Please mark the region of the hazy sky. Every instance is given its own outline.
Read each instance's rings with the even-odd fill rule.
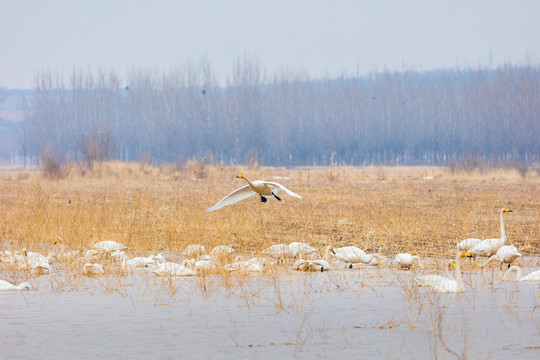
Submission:
[[[207,58],[217,74],[224,77],[229,73],[233,63],[245,55],[258,59],[262,68],[271,74],[278,69],[304,70],[313,76],[338,74],[343,71],[364,73],[375,70],[413,68],[418,70],[444,67],[488,65],[491,51],[494,66],[506,62],[522,63],[531,58],[535,63],[540,57],[540,1],[534,0],[359,0],[355,1],[281,0],[266,1],[214,0],[0,0],[0,86],[11,88],[32,88],[34,74],[50,69],[67,75],[75,69],[111,69],[123,74],[126,69],[136,67],[161,71],[172,69]]]

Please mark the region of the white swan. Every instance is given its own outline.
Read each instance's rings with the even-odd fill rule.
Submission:
[[[332,266],[325,260],[320,259],[318,260],[305,260],[301,259],[296,261],[293,265],[293,269],[295,270],[302,271],[310,271],[323,272],[323,271],[332,269]]]
[[[156,260],[149,257],[135,257],[124,262],[126,266],[131,268],[146,267],[150,266],[155,265],[157,261]]]
[[[281,190],[294,197],[302,198],[301,196],[289,190],[282,185],[278,183],[259,180],[251,181],[240,173],[237,178],[245,179],[248,184],[234,191],[226,196],[213,206],[207,209],[206,211],[210,212],[235,203],[256,194],[259,194],[262,202],[266,202],[267,198],[274,197],[281,202],[281,199],[277,196],[277,192]]]
[[[470,254],[461,250],[460,249],[457,253],[455,261],[455,280],[441,276],[437,277],[433,277],[427,282],[425,276],[414,278],[413,281],[419,286],[431,286],[434,292],[443,293],[456,293],[464,291],[464,286],[461,275],[460,261],[462,257],[470,256]]]
[[[187,246],[182,254],[185,258],[194,258],[198,259],[200,256],[204,255],[206,250],[204,246],[199,244],[192,244]]]
[[[212,260],[208,259],[203,259],[196,261],[193,265],[193,270],[199,274],[205,274],[215,272],[219,269],[217,264]]]
[[[87,276],[97,276],[102,275],[105,273],[104,269],[102,265],[98,263],[90,264],[92,263],[86,263],[83,268],[83,274]]]
[[[110,253],[110,256],[113,261],[118,263],[122,263],[125,259],[126,261],[129,259],[127,255],[124,251],[114,251]]]
[[[400,267],[408,269],[417,261],[420,268],[423,268],[423,264],[420,263],[420,259],[418,255],[413,256],[409,253],[399,253],[395,256],[394,260]]]
[[[510,274],[514,272],[516,273],[516,281],[520,282],[524,281],[529,282],[540,282],[540,270],[534,271],[523,277],[522,278],[522,273],[520,267],[514,265],[509,268],[506,273],[502,280],[503,281],[507,281]]]
[[[267,256],[277,259],[292,258],[295,256],[291,249],[288,245],[284,244],[277,244],[269,247],[263,250],[262,253],[266,255]]]
[[[488,239],[482,241],[477,245],[471,248],[468,252],[473,255],[477,256],[481,256],[488,257],[495,254],[498,249],[506,243],[507,238],[504,227],[503,214],[509,212],[514,212],[508,208],[504,208],[500,210],[500,221],[501,237]]]
[[[152,255],[148,256],[148,258],[157,262],[161,262],[162,263],[166,262],[166,258],[165,257],[162,253],[158,253],[157,255]]]
[[[487,261],[480,265],[481,269],[493,261],[499,261],[502,267],[503,264],[508,264],[509,269],[511,265],[518,257],[522,256],[514,245],[506,245],[500,247],[497,251],[495,255],[490,256]]]
[[[52,270],[50,265],[56,257],[56,256],[53,252],[46,257],[41,254],[34,252],[27,251],[26,249],[23,249],[24,256],[21,262],[21,258],[17,258],[20,262],[18,263],[19,268],[24,269],[31,270],[32,274],[37,275],[45,275],[50,274]]]
[[[325,259],[327,259],[330,252],[334,254],[336,258],[346,263],[353,264],[360,263],[370,265],[379,265],[382,261],[382,257],[378,254],[367,254],[362,250],[355,246],[348,246],[339,248],[335,248],[331,246],[328,246],[325,255]]]
[[[127,248],[128,247],[123,244],[113,241],[108,240],[106,241],[102,241],[97,243],[93,245],[93,248],[99,251],[110,254],[116,251],[121,251],[127,249]]]
[[[189,268],[179,264],[171,262],[159,263],[159,262],[149,268],[155,275],[160,276],[192,276],[197,275],[195,271]]]
[[[214,247],[211,252],[210,255],[211,258],[217,260],[227,257],[231,256],[231,255],[236,252],[232,246],[224,245],[221,245]]]
[[[293,258],[297,258],[297,257],[301,258],[316,253],[317,251],[315,248],[307,244],[300,242],[293,242],[288,245],[289,250],[292,255]]]
[[[29,290],[33,287],[27,282],[23,282],[19,285],[17,286],[10,283],[4,280],[0,280],[0,291],[15,291],[13,290],[25,291]]]
[[[260,257],[255,257],[257,258],[252,258],[244,261],[240,260],[234,262],[234,263],[225,265],[225,269],[229,271],[250,272],[267,272],[270,268],[272,266],[276,263],[276,260],[270,258]]]
[[[445,277],[438,275],[422,275],[424,276],[419,276],[413,279],[416,285],[424,287],[431,287],[433,284],[441,282],[439,281],[444,281]],[[451,260],[446,263],[445,268],[446,278],[450,279],[454,279],[454,275],[452,273],[455,267],[455,260]]]
[[[471,249],[473,247],[481,243],[482,240],[477,238],[468,238],[463,240],[457,244],[459,250],[467,251]]]

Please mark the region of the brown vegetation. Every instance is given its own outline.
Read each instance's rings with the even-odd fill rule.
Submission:
[[[514,170],[501,170],[479,173],[454,174],[442,168],[420,167],[365,167],[297,168],[293,169],[257,167],[253,170],[241,167],[205,166],[205,176],[200,176],[200,163],[188,162],[179,170],[175,165],[158,167],[147,164],[107,162],[96,166],[92,172],[84,171],[75,165],[68,166],[62,179],[51,179],[38,172],[6,172],[1,174],[0,233],[5,250],[30,249],[47,253],[55,238],[61,236],[69,249],[86,249],[99,240],[115,240],[127,245],[131,253],[167,250],[180,253],[188,244],[199,243],[209,248],[223,244],[232,244],[240,253],[257,252],[273,244],[300,241],[309,243],[322,251],[329,243],[335,246],[356,245],[368,252],[376,252],[389,256],[405,251],[425,256],[446,256],[453,253],[456,242],[467,237],[496,237],[499,233],[498,209],[507,205],[515,211],[506,221],[508,239],[525,254],[534,254],[538,249],[540,221],[540,180],[537,174],[531,172],[524,178]],[[204,210],[242,184],[234,176],[241,171],[250,177],[279,182],[303,196],[302,200],[284,195],[282,203],[271,199],[265,204],[252,197],[210,214]]]

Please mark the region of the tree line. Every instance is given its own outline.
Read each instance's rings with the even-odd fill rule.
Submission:
[[[539,68],[536,64],[506,65],[495,69],[487,68],[447,69],[428,71],[385,71],[366,74],[344,74],[336,78],[315,79],[300,71],[280,71],[267,76],[257,61],[241,59],[221,83],[207,60],[196,65],[161,73],[133,68],[123,77],[113,71],[75,71],[67,76],[46,72],[36,75],[34,89],[25,99],[24,108],[29,109],[20,129],[19,139],[21,155],[26,159],[40,160],[45,152],[62,160],[89,161],[111,159],[134,161],[150,158],[158,162],[171,162],[204,157],[214,162],[243,164],[254,162],[264,165],[328,165],[331,161],[351,165],[374,164],[443,164],[473,154],[490,161],[538,162],[540,154],[540,83]]]

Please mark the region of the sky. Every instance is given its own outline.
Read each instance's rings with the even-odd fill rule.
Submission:
[[[536,63],[540,57],[540,0],[358,0],[354,1],[286,0],[261,1],[253,0],[49,0],[0,0],[0,87],[25,89],[33,88],[35,76],[44,70],[67,75],[77,70],[102,69],[115,71],[121,74],[132,68],[166,71],[207,60],[221,80],[231,73],[234,63],[244,57],[256,59],[265,73],[271,74],[283,70],[304,71],[312,77],[336,76],[345,73],[360,74],[384,70],[427,70],[437,68],[496,66],[510,62],[517,64],[532,61]]]

